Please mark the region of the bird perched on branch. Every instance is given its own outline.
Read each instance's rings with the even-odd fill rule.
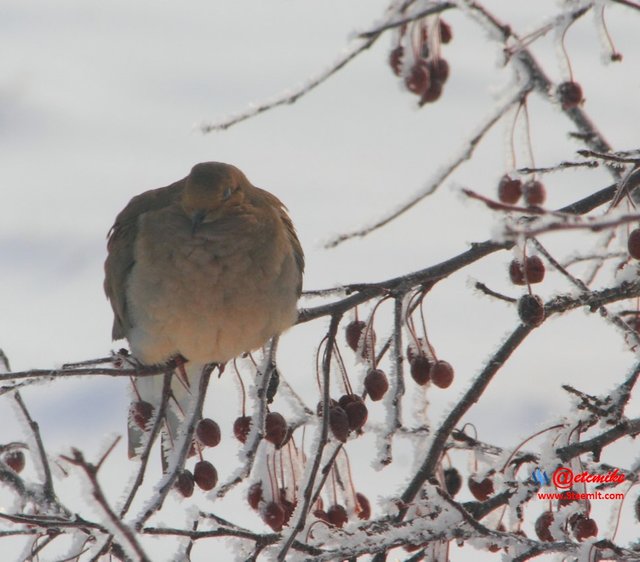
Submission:
[[[243,352],[254,350],[292,325],[296,319],[296,304],[301,292],[304,256],[293,225],[282,202],[270,193],[252,185],[238,168],[224,163],[206,162],[194,166],[188,176],[168,186],[147,191],[133,198],[119,214],[109,233],[104,288],[114,312],[113,339],[127,338],[134,358],[147,365],[161,364],[176,358],[185,359],[187,380],[173,382],[174,411],[168,413],[165,429],[170,442],[175,436],[189,392],[203,366],[210,363],[224,363]],[[157,408],[161,398],[162,376],[140,377],[135,384],[136,396]],[[130,455],[135,454],[143,433],[130,420]]]

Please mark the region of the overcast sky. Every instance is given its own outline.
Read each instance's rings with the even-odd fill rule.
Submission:
[[[112,314],[102,290],[105,237],[117,213],[135,194],[183,178],[196,161],[215,160],[239,165],[254,184],[272,191],[288,205],[307,255],[306,289],[324,288],[342,283],[379,280],[431,265],[466,249],[469,242],[485,240],[494,232],[494,217],[480,206],[461,200],[460,186],[493,196],[498,178],[505,170],[505,134],[509,121],[499,124],[479,147],[475,156],[434,195],[382,230],[329,251],[322,244],[335,235],[369,223],[412,196],[447,163],[495,106],[496,97],[508,89],[512,73],[499,67],[500,51],[480,28],[460,13],[446,14],[455,38],[443,51],[452,71],[441,100],[421,109],[386,65],[391,37],[385,36],[335,77],[293,105],[278,108],[224,131],[203,135],[196,125],[223,118],[297,87],[334,62],[355,33],[383,17],[383,0],[326,0],[322,2],[273,0],[165,2],[3,0],[0,14],[0,176],[2,223],[0,227],[0,344],[16,370],[55,367],[65,362],[103,356],[124,343],[110,343]],[[510,445],[552,422],[570,404],[558,386],[567,381],[588,392],[605,393],[635,361],[617,334],[603,322],[577,312],[550,322],[517,353],[466,420],[476,422],[484,439]],[[505,273],[510,257],[503,252],[455,275],[426,300],[430,333],[441,355],[457,368],[454,386],[430,397],[432,421],[446,412],[517,320],[513,309],[474,294],[468,283],[472,277],[517,297]],[[587,111],[614,149],[637,148],[640,82],[639,13],[616,5],[606,11],[609,29],[625,59],[621,65],[602,65],[601,41],[590,15],[570,29],[566,42],[576,79],[583,85]],[[126,382],[109,380],[55,383],[25,394],[54,454],[75,444],[96,455],[106,436],[123,432],[128,398]],[[539,166],[574,158],[579,145],[567,139],[570,123],[555,107],[533,98],[530,105],[533,147]],[[311,356],[326,327],[324,320],[292,331],[283,341],[280,362],[291,382],[312,400],[315,387]],[[552,1],[494,0],[483,3],[521,34],[536,28],[559,7]],[[548,177],[549,207],[561,206],[610,183],[606,172],[570,172]],[[538,41],[533,48],[553,80],[565,79],[553,36]],[[238,413],[237,400],[212,400],[210,408],[230,419]],[[539,291],[546,296],[569,288],[553,274]],[[577,246],[576,238],[549,240],[561,252]],[[630,441],[616,451],[619,459],[638,456]],[[0,442],[19,438],[10,424],[0,431]],[[376,478],[365,460],[363,488]],[[122,445],[114,454],[125,457]]]

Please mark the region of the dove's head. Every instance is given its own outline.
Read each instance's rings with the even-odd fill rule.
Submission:
[[[182,197],[182,207],[195,223],[210,222],[216,219],[227,209],[241,202],[244,198],[244,190],[250,187],[248,180],[240,170],[232,165],[215,162],[203,162],[195,165],[187,177]]]

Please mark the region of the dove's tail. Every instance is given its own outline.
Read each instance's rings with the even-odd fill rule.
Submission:
[[[182,432],[186,429],[185,422],[194,405],[193,403],[197,396],[204,365],[187,363],[176,367],[173,373],[170,390],[160,427],[162,460],[163,472],[167,469],[169,456],[180,440]],[[134,458],[139,456],[145,448],[156,416],[163,402],[164,375],[138,377],[135,381],[128,423],[128,450],[129,458]],[[195,453],[190,451],[189,456]]]

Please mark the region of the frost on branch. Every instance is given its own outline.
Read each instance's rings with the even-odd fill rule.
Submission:
[[[12,403],[20,431],[0,441],[0,541],[16,546],[24,560],[48,556],[62,541],[65,560],[155,560],[152,550],[160,543],[168,558],[204,560],[212,549],[228,543],[240,559],[314,560],[455,559],[461,548],[526,560],[545,553],[580,559],[640,560],[639,545],[624,537],[624,528],[640,523],[637,452],[622,458],[615,450],[632,448],[640,431],[636,388],[639,375],[640,217],[636,204],[640,178],[638,150],[614,150],[589,116],[590,94],[573,70],[568,40],[576,23],[592,15],[612,61],[619,58],[603,16],[611,4],[638,18],[635,2],[567,2],[521,31],[477,2],[457,2],[393,1],[374,27],[355,36],[343,56],[318,76],[288,93],[204,130],[221,130],[275,107],[299,101],[385,36],[390,48],[378,62],[386,77],[404,88],[397,104],[415,103],[425,113],[452,102],[449,85],[455,75],[454,44],[478,47],[456,30],[461,19],[481,27],[483,40],[493,42],[510,77],[491,108],[469,125],[460,123],[460,148],[442,162],[433,162],[430,180],[369,227],[335,236],[330,246],[380,230],[439,190],[468,162],[479,158],[488,136],[499,123],[506,131],[504,165],[462,189],[458,203],[495,222],[489,241],[480,233],[471,245],[430,264],[416,250],[414,267],[399,276],[308,292],[297,322],[315,329],[313,348],[294,370],[273,341],[265,350],[206,368],[199,388],[190,388],[190,402],[173,409],[172,380],[182,377],[183,364],[144,368],[124,353],[52,369],[13,372],[1,354],[0,399]],[[511,365],[543,335],[574,358],[586,348],[601,345],[597,338],[574,340],[559,327],[562,317],[603,326],[635,362],[627,369],[609,369],[601,387],[565,383],[562,372],[544,392],[566,400],[547,422],[534,421],[517,442],[506,444],[472,424],[500,381],[509,375],[535,398],[539,383]],[[110,475],[128,456],[115,442],[97,460],[77,448],[52,452],[30,408],[30,387],[74,377],[127,377],[135,400],[128,421],[141,435],[126,466],[131,475],[118,487]],[[579,149],[540,165],[541,146],[534,133],[540,117],[533,96],[552,107]],[[501,269],[501,284],[480,268],[451,306],[465,308],[467,323],[449,331],[439,312],[445,289],[486,263]],[[498,324],[507,332],[484,350],[484,359],[469,364],[479,314],[487,330]],[[84,510],[65,505],[60,490],[71,476],[85,485]],[[162,400],[150,405],[138,392],[136,380],[155,375],[163,386]],[[233,389],[210,391],[231,378],[239,405],[231,420],[219,414],[220,400],[232,400]],[[579,195],[570,195],[572,172],[595,178]],[[512,423],[511,403],[491,413],[503,426]],[[556,47],[550,59],[534,54],[544,40]],[[597,494],[615,494],[606,513]],[[169,431],[169,415],[181,418],[178,431]],[[449,234],[425,230],[433,240]]]

